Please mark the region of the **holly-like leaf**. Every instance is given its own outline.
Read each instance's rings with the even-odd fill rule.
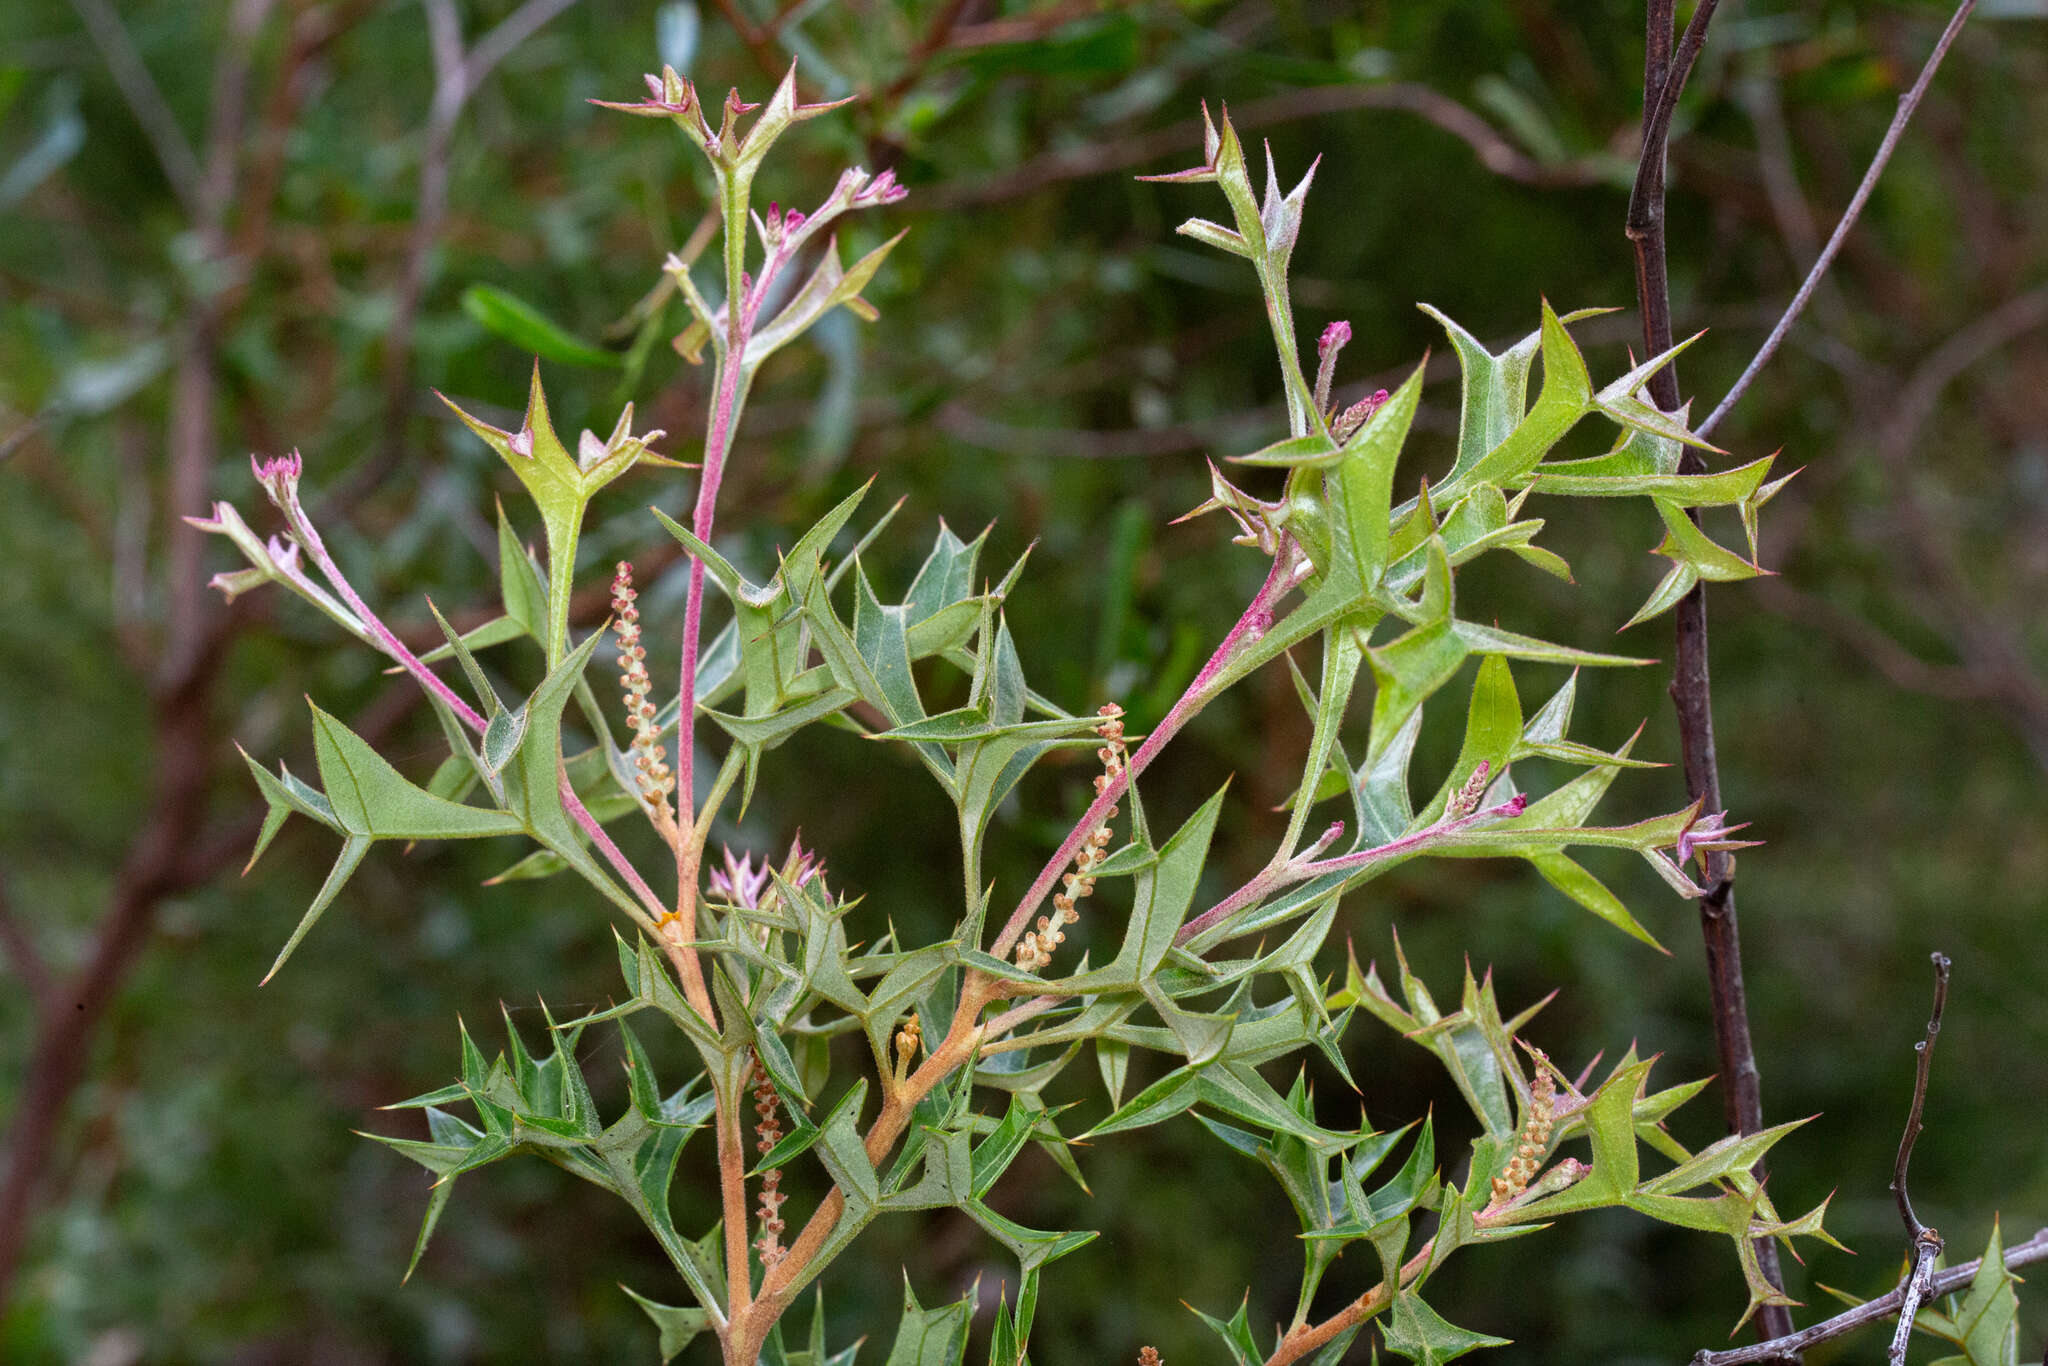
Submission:
[[[1191,1311],[1223,1341],[1234,1366],[1261,1366],[1266,1354],[1259,1349],[1249,1327],[1247,1297],[1228,1321],[1218,1319],[1190,1306]]]
[[[978,1290],[972,1288],[962,1299],[927,1310],[920,1305],[906,1277],[902,1314],[897,1333],[885,1366],[960,1366],[964,1359],[973,1313],[978,1301]]]
[[[1104,968],[1063,979],[1058,985],[1063,992],[1082,994],[1131,989],[1156,973],[1171,948],[1191,905],[1227,787],[1219,790],[1199,808],[1161,849],[1157,863],[1134,874],[1134,904],[1118,956]]]
[[[1387,1348],[1423,1366],[1439,1366],[1480,1348],[1510,1345],[1508,1339],[1472,1332],[1449,1323],[1412,1290],[1403,1290],[1398,1294],[1389,1310],[1384,1335]]]
[[[1963,1356],[1946,1359],[1960,1366],[2017,1366],[2017,1278],[2005,1267],[2000,1222],[1996,1219],[1978,1270],[1952,1314],[1957,1343],[1964,1348]]]
[[[672,1306],[656,1302],[621,1284],[620,1288],[648,1315],[658,1329],[658,1349],[662,1363],[670,1362],[701,1333],[710,1327],[710,1316],[705,1309]]]

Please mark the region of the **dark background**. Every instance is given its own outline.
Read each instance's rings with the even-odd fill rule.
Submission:
[[[255,986],[333,852],[301,822],[242,880],[256,796],[229,742],[309,768],[301,693],[379,733],[395,758],[431,761],[432,722],[325,622],[272,593],[225,613],[197,585],[228,560],[170,522],[225,496],[256,512],[244,454],[301,447],[337,553],[396,622],[492,595],[491,499],[513,481],[431,401],[431,386],[502,419],[521,400],[529,358],[462,309],[466,287],[495,285],[605,344],[707,205],[696,157],[668,127],[592,110],[586,98],[632,99],[665,52],[709,91],[763,93],[794,51],[808,92],[863,98],[786,139],[762,193],[805,204],[848,162],[895,167],[912,197],[848,230],[853,246],[912,229],[871,291],[881,322],[841,320],[764,374],[721,507],[726,548],[753,567],[864,478],[909,501],[869,570],[902,586],[941,516],[967,534],[993,518],[991,573],[1037,542],[1009,615],[1035,684],[1071,706],[1122,697],[1142,727],[1173,698],[1256,580],[1216,523],[1164,526],[1204,494],[1204,458],[1252,449],[1282,429],[1276,368],[1250,271],[1171,233],[1182,217],[1221,213],[1214,190],[1133,182],[1195,161],[1195,101],[1224,99],[1290,178],[1324,154],[1293,271],[1303,341],[1340,316],[1356,330],[1339,382],[1380,385],[1437,345],[1412,478],[1447,463],[1457,384],[1424,299],[1497,346],[1533,328],[1540,295],[1562,308],[1634,302],[1622,217],[1641,97],[1642,14],[1626,3],[861,4],[676,6],[583,0],[527,37],[437,116],[429,5],[16,0],[0,9],[0,1021],[0,1102],[17,1162],[45,1130],[0,1348],[9,1363],[651,1361],[654,1335],[615,1284],[680,1299],[627,1211],[538,1162],[468,1178],[413,1281],[400,1285],[428,1179],[351,1128],[408,1134],[417,1117],[375,1111],[454,1074],[457,1013],[492,1047],[500,1002],[537,1039],[539,992],[560,1012],[607,998],[616,978],[603,912],[565,882],[477,887],[511,856],[493,845],[379,848],[285,974]],[[1716,436],[1735,463],[1778,449],[1805,472],[1766,512],[1764,561],[1781,576],[1712,591],[1717,718],[1728,803],[1767,845],[1740,858],[1744,943],[1768,1119],[1819,1115],[1774,1152],[1772,1194],[1790,1212],[1834,1194],[1828,1226],[1855,1250],[1790,1268],[1804,1322],[1829,1312],[1824,1283],[1871,1295],[1895,1280],[1903,1244],[1887,1187],[1937,948],[1957,966],[1913,1181],[1921,1215],[1971,1257],[1999,1214],[2014,1242],[2048,1219],[2048,1011],[2040,1003],[2048,828],[2048,8],[1987,0],[1954,51],[1829,281],[1777,363]],[[1670,246],[1676,330],[1713,329],[1680,363],[1697,416],[1731,384],[1826,236],[1947,13],[1924,3],[1726,4],[1676,121]],[[1269,1181],[1182,1120],[1081,1154],[1093,1201],[1034,1153],[1017,1167],[1000,1207],[1034,1224],[1104,1233],[1047,1274],[1039,1361],[1215,1360],[1221,1350],[1178,1301],[1227,1316],[1249,1284],[1259,1324],[1292,1304],[1294,1221]],[[1715,1068],[1694,914],[1631,860],[1594,863],[1673,953],[1662,957],[1587,918],[1518,865],[1425,862],[1369,887],[1342,912],[1361,959],[1389,957],[1392,929],[1440,996],[1489,963],[1510,1009],[1562,988],[1533,1037],[1569,1065],[1637,1042],[1671,1083]],[[1431,1298],[1456,1323],[1518,1339],[1500,1362],[1675,1361],[1725,1341],[1742,1293],[1726,1242],[1599,1216],[1453,1262]],[[945,811],[916,771],[825,732],[778,753],[737,844],[778,850],[798,825],[843,887],[930,931],[957,878]],[[1662,573],[1647,507],[1557,502],[1546,540],[1574,564],[1575,590],[1512,565],[1466,576],[1465,615],[1599,649]],[[1202,719],[1146,785],[1171,820],[1236,772],[1216,877],[1263,862],[1306,730],[1283,672],[1270,669]],[[882,1359],[906,1268],[925,1303],[1014,1273],[965,1218],[885,1224],[830,1277],[832,1339]],[[643,370],[546,367],[559,426],[606,429],[627,395],[690,456],[709,380],[657,342]],[[1447,1152],[1463,1150],[1457,1101],[1421,1052],[1362,1020],[1348,1039],[1369,1115],[1386,1127],[1436,1107]],[[1610,747],[1647,718],[1639,756],[1677,757],[1661,669],[1583,679],[1577,735]],[[991,840],[990,875],[1021,886],[1084,784],[1057,769],[1037,777]],[[686,507],[686,478],[647,473],[604,496],[584,575],[656,542],[644,503]],[[1670,769],[1623,776],[1607,813],[1630,820],[1683,802]],[[1597,376],[1619,374],[1638,323],[1630,311],[1579,328]],[[455,7],[469,45],[516,7],[491,0]],[[1697,1146],[1720,1130],[1712,1088],[1674,1126]],[[656,640],[680,615],[673,574],[646,596]],[[2023,1298],[2022,1359],[2041,1351],[2048,1301]],[[592,1034],[590,1074],[616,1092],[616,1042]],[[1668,616],[1618,646],[1670,658]],[[700,1173],[678,1181],[679,1207],[708,1211]],[[1869,1333],[1810,1359],[1871,1359]],[[1563,680],[1530,668],[1525,704]]]

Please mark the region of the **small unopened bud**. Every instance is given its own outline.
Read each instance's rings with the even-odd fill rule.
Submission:
[[[1475,812],[1486,788],[1491,766],[1489,761],[1482,760],[1477,764],[1466,782],[1448,803],[1446,814],[1454,818],[1468,817]]]
[[[1318,413],[1328,413],[1330,404],[1329,396],[1338,355],[1352,337],[1349,321],[1340,320],[1330,324],[1321,335],[1318,345],[1319,363],[1314,399]]]
[[[1332,436],[1341,443],[1357,432],[1374,413],[1387,402],[1389,396],[1386,390],[1381,389],[1347,409],[1332,421]]]

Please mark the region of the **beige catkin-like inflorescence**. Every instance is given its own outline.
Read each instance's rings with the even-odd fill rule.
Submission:
[[[786,1197],[779,1190],[780,1168],[771,1168],[763,1174],[758,1206],[759,1233],[754,1243],[764,1269],[773,1269],[787,1253],[780,1240],[786,1225],[779,1211]],[[766,1070],[757,1058],[753,1064],[751,1076],[756,1114],[757,1151],[764,1156],[783,1140],[779,1099]]]
[[[1039,916],[1034,929],[1026,932],[1015,949],[1017,966],[1033,973],[1048,965],[1054,951],[1065,940],[1064,927],[1079,921],[1078,901],[1092,894],[1095,886],[1094,869],[1105,859],[1112,832],[1107,822],[1119,813],[1113,804],[1103,814],[1103,822],[1090,831],[1075,858],[1074,869],[1063,876],[1064,890],[1053,896],[1053,914]],[[1105,770],[1094,779],[1098,797],[1123,773],[1128,762],[1121,706],[1113,702],[1102,705],[1098,713],[1102,720],[1094,729],[1103,742],[1096,753]]]
[[[1491,768],[1490,761],[1481,760],[1475,767],[1462,787],[1448,802],[1445,815],[1454,819],[1470,816],[1477,811],[1486,791]]]
[[[1548,1067],[1539,1060],[1538,1071],[1532,1086],[1530,1114],[1518,1138],[1515,1153],[1502,1175],[1493,1178],[1491,1185],[1492,1202],[1496,1205],[1504,1204],[1521,1194],[1534,1178],[1548,1146],[1555,1115],[1555,1084]]]
[[[650,809],[666,814],[666,800],[674,791],[675,781],[659,739],[660,729],[656,721],[657,709],[649,697],[651,686],[641,636],[630,562],[620,560],[612,587],[613,612],[619,647],[622,692],[633,738],[631,745],[641,797]]]

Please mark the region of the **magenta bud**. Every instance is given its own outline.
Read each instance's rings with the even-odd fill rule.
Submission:
[[[1529,805],[1529,797],[1525,794],[1517,794],[1506,803],[1506,814],[1510,816],[1517,816],[1523,813]]]
[[[1351,338],[1351,327],[1347,320],[1337,320],[1328,325],[1320,337],[1318,345],[1319,363],[1314,392],[1314,402],[1319,413],[1329,414],[1331,391],[1338,354]]]
[[[302,456],[295,450],[289,454],[263,460],[252,453],[251,464],[255,478],[260,482],[269,483],[274,479],[296,481],[302,473]]]

